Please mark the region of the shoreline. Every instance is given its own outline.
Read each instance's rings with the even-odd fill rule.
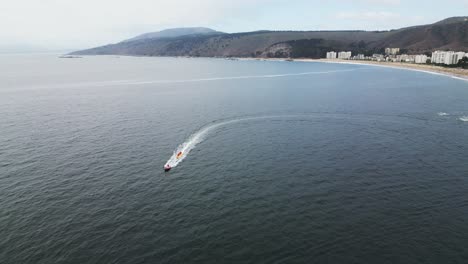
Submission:
[[[433,65],[421,64],[416,64],[396,62],[387,62],[365,61],[355,61],[339,60],[337,63],[350,64],[363,65],[367,65],[371,66],[393,68],[402,69],[416,71],[445,76],[466,81],[468,81],[468,69],[454,68],[447,68]],[[318,61],[326,63],[336,63],[332,60],[322,59],[317,60]]]
[[[468,81],[468,69],[454,68],[447,68],[433,65],[393,62],[383,62],[371,61],[353,60],[331,59],[319,59],[299,58],[295,59],[287,58],[268,58],[246,57],[198,57],[176,56],[146,56],[124,55],[84,55],[84,57],[89,56],[116,56],[131,57],[154,58],[154,57],[161,58],[194,58],[217,59],[223,59],[227,60],[231,59],[249,61],[270,61],[299,62],[326,63],[343,64],[360,65],[391,68],[397,69],[414,71],[447,77],[459,80]]]
[[[452,78],[460,80],[468,81],[468,69],[454,68],[446,68],[438,66],[433,65],[421,64],[415,64],[395,62],[388,62],[366,61],[341,60],[339,59],[331,60],[333,59],[309,59],[305,58],[301,59],[291,59],[291,62],[304,62],[327,63],[344,64],[361,65],[365,65],[370,66],[392,68],[397,69],[408,70],[443,76]],[[285,61],[288,59],[270,58],[237,58],[240,59],[255,60],[278,61]]]

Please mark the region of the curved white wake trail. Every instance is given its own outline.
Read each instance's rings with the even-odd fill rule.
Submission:
[[[356,69],[325,71],[294,73],[281,74],[259,75],[235,76],[204,78],[189,79],[181,80],[152,80],[146,81],[124,80],[103,81],[93,82],[63,83],[65,84],[40,85],[29,87],[25,87],[22,89],[35,88],[57,88],[68,87],[72,88],[85,87],[102,87],[123,86],[136,85],[159,84],[168,84],[187,83],[202,82],[217,81],[228,80],[251,79],[278,78],[292,76],[300,76],[311,75],[326,74],[355,71],[364,68],[356,68]]]
[[[296,118],[305,117],[310,118],[314,116],[314,114],[290,114],[288,115],[281,115],[261,116],[240,118],[227,120],[211,124],[204,127],[197,131],[193,134],[183,143],[178,146],[172,155],[166,163],[165,168],[168,164],[171,168],[173,168],[180,164],[197,145],[203,141],[210,132],[218,128],[229,124],[253,120],[269,119],[278,118],[284,119],[287,118]],[[464,122],[468,122],[468,116],[463,116],[458,119]],[[444,116],[448,114],[445,113],[439,113],[440,116]],[[178,158],[179,153],[183,153],[179,156]]]
[[[341,70],[327,71],[309,72],[295,73],[281,74],[259,75],[235,76],[206,78],[202,78],[181,80],[163,80],[145,81],[123,82],[116,83],[110,84],[111,86],[132,85],[158,84],[186,83],[193,82],[201,82],[214,81],[227,80],[250,79],[275,78],[294,76],[314,75],[321,74],[327,74],[345,72],[355,71],[359,69],[360,68],[356,69]]]
[[[169,165],[172,168],[176,167],[180,163],[187,157],[191,150],[195,148],[197,144],[203,141],[208,134],[213,130],[219,127],[233,123],[241,122],[245,121],[254,120],[266,119],[277,118],[300,117],[305,115],[277,115],[275,116],[269,116],[249,117],[229,120],[220,122],[209,125],[199,130],[193,134],[183,143],[178,146],[171,157],[166,163],[165,166]],[[177,157],[180,152],[182,152],[182,154],[179,158]]]

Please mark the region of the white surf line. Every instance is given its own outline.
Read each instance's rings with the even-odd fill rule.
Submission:
[[[463,116],[459,116],[458,114],[451,114],[444,112],[440,112],[436,114],[441,117],[447,117],[452,116],[454,117],[458,115],[458,118],[457,119],[464,122],[468,122],[468,117],[467,115]]]
[[[298,60],[296,61],[305,62],[328,63],[337,64],[360,65],[367,66],[380,67],[396,69],[413,71],[426,73],[429,74],[442,76],[451,78],[459,80],[467,81],[468,83],[468,76],[467,78],[456,76],[446,73],[435,72],[421,69],[408,68],[404,67],[400,67],[391,65],[387,65],[369,64],[358,62],[353,62],[335,61],[337,62],[329,61],[322,61],[318,60],[314,61],[308,60]]]

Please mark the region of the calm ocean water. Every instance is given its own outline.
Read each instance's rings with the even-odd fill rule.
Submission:
[[[217,59],[147,58],[106,56],[65,59],[44,55],[0,55],[0,263],[361,263],[466,263],[468,256],[468,122],[463,121],[468,115],[468,82],[425,73],[369,66],[294,62],[232,61]],[[207,128],[200,141],[177,167],[167,174],[161,168],[177,148],[195,133]]]

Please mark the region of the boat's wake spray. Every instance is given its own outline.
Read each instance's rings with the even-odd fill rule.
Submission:
[[[187,157],[191,150],[195,148],[197,144],[203,141],[208,134],[212,131],[219,127],[234,123],[247,121],[251,120],[255,120],[276,118],[299,117],[305,115],[276,115],[274,116],[263,116],[251,117],[239,118],[222,121],[210,124],[202,128],[193,134],[183,143],[179,145],[176,149],[173,154],[164,166],[165,171],[169,171],[171,169],[175,167],[180,163]]]
[[[179,145],[176,149],[173,154],[164,166],[165,171],[169,171],[171,169],[175,167],[179,164],[187,157],[191,150],[195,148],[199,143],[201,143],[210,132],[222,126],[234,123],[254,120],[271,119],[277,118],[280,119],[303,118],[310,118],[324,116],[322,115],[326,114],[330,117],[344,117],[344,114],[316,113],[312,113],[308,114],[296,114],[282,115],[260,116],[255,116],[239,118],[217,121],[211,123],[203,127],[199,130],[193,134],[183,143]],[[458,119],[464,122],[468,122],[468,116],[463,116]],[[439,116],[446,116],[449,114],[443,113],[438,113]],[[380,118],[380,115],[375,115],[374,118]],[[346,115],[348,119],[351,116]],[[403,117],[401,116],[395,116],[398,117]]]

